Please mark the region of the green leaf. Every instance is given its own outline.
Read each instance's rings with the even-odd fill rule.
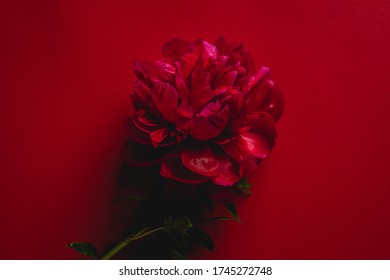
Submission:
[[[182,254],[177,251],[173,249],[168,250],[170,251],[172,255],[172,259],[181,260],[186,260],[186,257],[182,255]]]
[[[222,217],[217,217],[208,219],[203,221],[202,223],[208,223],[220,221],[231,220],[234,218],[230,217],[220,216]]]
[[[253,185],[247,182],[247,177],[243,177],[243,178],[236,183],[236,184],[241,191],[246,194],[251,194],[250,187]]]
[[[182,250],[185,250],[188,246],[188,241],[187,234],[185,234],[175,230],[165,230],[166,233],[177,247],[178,248]]]
[[[113,204],[126,200],[144,201],[148,200],[147,199],[147,198],[141,196],[137,196],[133,195],[135,196],[125,196],[114,199],[111,203],[112,204]]]
[[[195,227],[190,230],[190,235],[194,242],[195,242],[201,246],[211,251],[214,251],[214,243],[210,236],[205,232],[198,228],[195,228]]]
[[[224,204],[224,205],[230,214],[239,222],[240,222],[240,220],[238,216],[238,213],[236,207],[234,203],[226,203],[228,204]]]
[[[193,227],[193,226],[190,219],[186,216],[182,216],[184,217],[179,217],[175,219],[172,219],[172,217],[169,217],[164,221],[164,225],[169,227],[169,229],[176,230],[182,233],[186,234],[188,229]]]
[[[90,258],[95,259],[97,258],[97,250],[95,246],[91,243],[85,242],[74,242],[67,245],[68,248],[71,248],[75,250],[79,253],[88,257],[92,257]]]

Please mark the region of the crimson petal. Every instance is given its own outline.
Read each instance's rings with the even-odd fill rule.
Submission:
[[[195,116],[192,120],[190,126],[190,135],[196,140],[200,141],[204,141],[209,140],[219,135],[226,126],[228,121],[229,111],[229,107],[225,106],[221,109],[219,111],[215,111],[218,104],[213,102],[204,107],[201,113]]]
[[[239,136],[232,141],[222,145],[223,150],[236,161],[240,163],[240,162],[244,162],[248,160],[251,160],[257,163],[260,160],[266,157],[270,149],[269,141],[265,138],[259,135],[251,133],[244,133]]]
[[[210,74],[206,72],[204,72],[200,69],[196,69],[192,74],[192,80],[191,89],[190,93],[188,97],[188,104],[196,111],[203,106],[209,102],[212,96],[211,93],[211,89],[209,84],[209,80]]]
[[[183,183],[194,184],[202,183],[206,182],[210,180],[210,178],[193,172],[186,168],[183,164],[180,156],[173,155],[169,155],[164,158],[161,163],[160,175],[166,178],[173,179]]]
[[[129,133],[129,136],[134,140],[140,143],[145,144],[151,144],[150,133],[161,128],[161,125],[154,123],[152,119],[150,114],[145,113],[143,110],[140,110],[126,121],[124,121],[124,125],[126,129]]]
[[[183,147],[181,156],[183,164],[190,170],[198,174],[211,177],[217,176],[220,172],[220,168],[219,161],[216,156],[207,143],[203,142],[192,142],[187,144]]]
[[[258,83],[262,81],[264,79],[270,76],[270,72],[269,68],[265,67],[261,67],[259,71],[256,74],[256,76],[250,78],[249,83],[249,87],[252,88]]]
[[[162,50],[162,54],[167,62],[173,65],[176,61],[180,61],[180,58],[186,53],[191,52],[193,51],[193,47],[191,42],[176,38],[165,43],[163,46]]]
[[[221,75],[216,78],[213,84],[213,88],[217,88],[221,86],[233,86],[236,80],[237,75],[237,71],[228,71],[221,74]]]
[[[275,86],[274,97],[271,104],[267,110],[267,112],[269,112],[273,118],[276,123],[281,117],[283,113],[284,109],[284,97],[283,93],[277,84]]]
[[[175,117],[175,112],[177,108],[178,100],[178,93],[175,88],[168,83],[166,84],[160,83],[156,83],[151,92],[151,95],[156,106],[159,111],[168,122],[173,122]]]
[[[265,80],[265,81],[258,84],[253,88],[252,87],[251,92],[248,98],[248,105],[249,111],[264,111],[271,103],[274,97],[274,83],[270,80]]]
[[[217,157],[220,165],[220,174],[212,179],[213,183],[217,185],[227,186],[231,186],[235,183],[240,179],[239,168],[231,159],[230,157],[225,154],[221,152],[222,153],[217,153]]]
[[[176,143],[176,138],[170,137],[170,130],[166,128],[161,128],[150,133],[150,138],[152,143],[154,147],[159,147],[172,145]]]

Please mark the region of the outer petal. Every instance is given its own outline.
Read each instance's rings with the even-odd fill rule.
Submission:
[[[138,78],[148,83],[158,81],[163,82],[167,82],[172,80],[176,71],[176,68],[169,64],[158,61],[154,62],[145,61],[147,62],[141,62],[137,60],[133,62],[134,66],[134,71]]]
[[[212,177],[217,176],[220,172],[220,166],[219,161],[216,156],[207,143],[203,142],[193,142],[183,146],[181,157],[183,163],[185,167],[194,172],[205,176]]]
[[[151,90],[150,89],[146,84],[146,83],[139,79],[135,79],[137,80],[134,82],[133,89],[134,89],[131,95],[131,99],[135,108],[138,109],[149,109],[150,107],[151,100],[150,94]]]
[[[259,71],[257,72],[255,76],[251,77],[249,81],[249,87],[252,88],[258,83],[262,81],[264,79],[269,77],[270,73],[270,72],[269,68],[265,67],[261,67]]]
[[[210,73],[213,80],[218,74],[219,75],[226,66],[227,62],[229,58],[226,56],[219,56],[214,60],[208,64],[208,65],[205,69],[205,71]]]
[[[232,129],[232,135],[238,135],[249,132],[255,134],[262,136],[266,138],[270,144],[271,149],[274,144],[275,139],[277,136],[276,128],[275,127],[275,123],[271,115],[265,112],[253,112],[246,115],[236,118],[233,124]]]
[[[284,109],[284,97],[283,93],[277,84],[276,83],[274,93],[274,97],[271,104],[267,110],[268,113],[270,113],[276,123],[279,119],[280,119],[283,113]]]
[[[175,123],[177,129],[185,133],[189,133],[190,125],[194,114],[193,111],[192,107],[187,104],[186,102],[182,102],[177,109],[174,123]]]
[[[198,56],[194,53],[185,53],[181,58],[180,63],[184,78],[187,79],[189,76],[194,67],[195,66],[198,59]]]
[[[222,54],[226,55],[227,54],[227,50],[228,46],[226,39],[222,36],[221,36],[217,38],[214,44],[217,48],[218,52],[220,55]]]
[[[204,141],[209,140],[219,135],[223,130],[226,126],[228,122],[229,110],[227,106],[225,106],[220,109],[222,105],[219,102],[219,109],[218,107],[218,103],[211,102],[205,107],[200,114],[196,115],[194,119],[191,121],[190,128],[190,134],[195,140],[200,141]],[[219,110],[218,112],[217,107]]]
[[[193,51],[193,47],[191,42],[187,41],[177,38],[174,39],[169,41],[164,44],[162,50],[162,54],[167,62],[171,64],[173,64],[177,61],[179,61],[182,55],[188,52],[192,52]]]
[[[183,101],[187,102],[189,93],[189,89],[188,88],[182,72],[180,63],[178,62],[176,62],[176,69],[175,82],[177,90],[179,94],[180,99],[183,103]]]
[[[193,72],[191,82],[191,89],[190,93],[188,97],[188,104],[196,111],[209,102],[212,96],[211,93],[211,89],[209,83],[209,78],[210,74],[206,72],[204,72],[200,69],[198,69]]]
[[[167,128],[161,128],[150,133],[150,138],[152,143],[154,147],[159,147],[172,145],[176,143],[176,138],[172,137],[170,137],[171,131]]]
[[[135,114],[126,121],[124,121],[124,125],[126,129],[129,133],[129,136],[134,140],[140,143],[145,144],[151,144],[150,137],[150,133],[163,127],[159,124],[155,123],[151,115],[141,110]]]
[[[228,156],[222,152],[218,153],[217,152],[217,157],[220,164],[220,172],[217,176],[212,179],[213,183],[217,185],[227,186],[231,186],[235,183],[240,179],[239,168],[237,164]]]
[[[217,58],[218,52],[216,46],[205,41],[200,39],[199,39],[195,41],[194,40],[194,45],[197,52],[200,53],[202,68],[206,67],[208,63]]]
[[[167,178],[176,180],[183,183],[194,184],[206,182],[210,180],[210,178],[205,176],[200,175],[191,171],[184,166],[180,157],[180,156],[171,155],[167,156],[163,159],[161,164],[160,175]]]
[[[216,78],[213,84],[213,88],[217,88],[221,86],[233,86],[236,80],[237,75],[237,71],[228,71],[221,74],[221,75]]]
[[[169,84],[158,83],[152,88],[151,95],[156,106],[158,110],[167,121],[172,122],[174,121],[176,111],[178,102],[178,94],[175,88]]]
[[[260,160],[266,157],[270,149],[270,145],[267,139],[259,135],[251,133],[244,133],[232,141],[223,145],[222,146],[223,150],[236,161],[239,163],[244,162],[250,160],[254,161],[256,163]]]
[[[265,111],[270,105],[274,97],[274,85],[273,81],[269,80],[266,80],[262,82],[257,84],[251,91],[250,95],[248,97],[248,107],[249,111]]]

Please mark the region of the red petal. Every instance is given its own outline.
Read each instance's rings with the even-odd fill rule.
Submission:
[[[269,77],[270,69],[266,67],[262,67],[256,74],[256,76],[250,78],[249,83],[249,87],[252,88],[258,83],[260,82],[265,78]]]
[[[219,36],[221,37],[218,37],[214,44],[217,48],[219,54],[226,54],[227,49],[228,45],[226,40],[223,36]]]
[[[150,89],[142,80],[138,79],[135,80],[133,87],[133,93],[131,94],[131,98],[135,108],[140,108],[149,109],[150,107]]]
[[[182,40],[178,38],[176,38],[165,43],[163,46],[162,50],[162,54],[167,62],[173,65],[176,61],[180,61],[181,57],[186,53],[191,52],[193,51],[193,47],[191,42]]]
[[[174,121],[177,128],[183,132],[184,132],[188,133],[193,116],[193,112],[192,107],[187,104],[186,102],[182,102],[179,106],[176,112],[175,121]]]
[[[125,128],[127,129],[131,138],[136,141],[143,144],[151,144],[150,137],[150,133],[156,130],[161,128],[161,125],[154,123],[149,114],[148,114],[143,111],[139,111],[131,117],[126,121],[124,123]]]
[[[218,51],[217,50],[216,46],[200,39],[197,40],[193,42],[196,49],[196,53],[197,51],[201,56],[202,68],[204,68],[206,67],[208,63],[217,58]]]
[[[162,128],[157,130],[156,130],[151,133],[150,134],[150,138],[152,143],[154,147],[168,146],[176,143],[176,138],[170,137],[170,130],[166,128]]]
[[[194,142],[186,144],[183,148],[181,156],[183,164],[190,170],[194,172],[205,176],[212,177],[217,176],[220,172],[219,161],[216,156],[207,143],[201,142]]]
[[[223,153],[218,153],[217,156],[218,160],[220,164],[220,174],[212,179],[213,183],[217,185],[227,186],[231,186],[235,183],[240,179],[239,171],[239,167],[226,155]]]
[[[160,175],[167,178],[176,180],[183,183],[194,184],[206,182],[210,180],[210,178],[205,176],[200,175],[191,171],[184,166],[181,160],[180,156],[167,156],[162,160],[160,172]]]
[[[213,88],[217,88],[221,86],[233,86],[235,82],[237,75],[237,71],[229,71],[227,72],[226,72],[217,77],[213,84]]]
[[[248,107],[249,111],[262,111],[266,110],[267,107],[269,107],[274,97],[274,83],[270,80],[266,80],[262,82],[257,84],[256,86],[252,88],[250,93],[248,97]]]
[[[232,126],[232,131],[234,135],[242,134],[248,132],[262,136],[266,138],[270,144],[271,148],[274,144],[274,142],[277,135],[274,121],[271,115],[265,112],[252,112],[252,113],[236,118]]]
[[[225,67],[229,58],[226,56],[220,56],[215,59],[215,60],[208,64],[208,65],[205,69],[205,71],[209,72],[211,74],[212,78],[215,78],[218,74],[222,73],[221,72]]]
[[[195,66],[198,59],[198,57],[196,54],[192,53],[185,53],[181,58],[180,63],[184,78],[185,79],[187,79],[194,67]]]
[[[191,89],[190,94],[188,97],[188,104],[196,111],[203,106],[209,102],[212,96],[211,95],[211,89],[209,83],[209,73],[203,71],[199,69],[198,69],[193,72],[192,77]]]
[[[190,128],[190,134],[195,140],[200,141],[204,141],[209,140],[219,135],[226,126],[228,122],[229,110],[227,106],[225,106],[219,111],[215,112],[213,106],[211,106],[215,103],[210,103],[202,110],[201,114],[199,114],[191,121]]]
[[[145,61],[147,62],[134,61],[134,71],[138,78],[144,81],[149,82],[154,81],[167,82],[172,80],[176,71],[176,68],[169,64],[157,61],[153,62]]]
[[[246,160],[248,161],[240,162],[239,173],[241,178],[246,176],[257,167],[257,165],[260,162],[257,162],[257,164],[253,161],[251,160]]]
[[[177,68],[175,77],[175,81],[176,87],[178,91],[180,99],[183,103],[183,101],[187,102],[189,93],[189,90],[186,83],[182,73],[180,63],[177,62],[176,65]]]
[[[271,104],[267,110],[267,112],[269,112],[273,118],[276,123],[279,120],[283,113],[284,109],[284,97],[283,93],[279,87],[278,85],[275,85],[274,97]]]
[[[259,135],[251,133],[244,133],[232,141],[226,144],[222,145],[222,147],[226,153],[232,157],[235,161],[239,162],[243,162],[248,160],[252,160],[257,163],[260,160],[266,157],[270,149],[269,141],[265,138]]]
[[[167,83],[165,84],[161,83],[156,83],[151,92],[151,95],[156,106],[158,110],[168,122],[174,122],[175,112],[177,108],[178,100],[178,94],[174,87]]]

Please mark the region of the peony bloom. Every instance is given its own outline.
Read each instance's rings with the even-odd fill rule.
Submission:
[[[209,182],[222,186],[231,186],[254,169],[269,152],[275,144],[276,133],[275,124],[282,115],[284,104],[282,92],[270,77],[269,68],[263,67],[256,71],[253,60],[241,43],[228,44],[222,36],[213,45],[201,39],[191,42],[175,39],[165,43],[162,49],[163,61],[149,62],[134,61],[134,70],[137,77],[131,97],[135,112],[126,122],[131,138],[140,145],[128,150],[127,161],[130,165],[139,165],[143,166],[161,163],[160,174],[164,177],[185,183],[194,184]]]

